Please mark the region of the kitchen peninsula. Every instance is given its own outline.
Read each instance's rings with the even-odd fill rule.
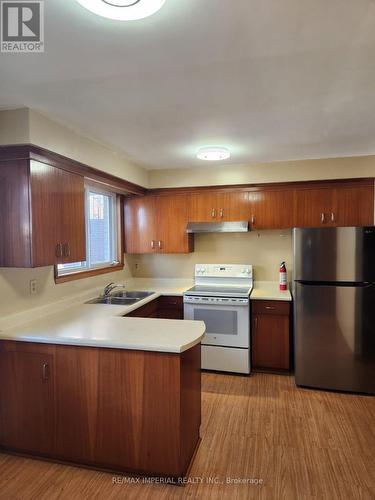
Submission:
[[[198,443],[201,417],[200,341],[206,328],[202,322],[123,317],[136,306],[93,305],[83,304],[67,308],[0,332],[0,449],[116,471],[178,478],[186,474]],[[155,298],[155,294],[137,306]]]

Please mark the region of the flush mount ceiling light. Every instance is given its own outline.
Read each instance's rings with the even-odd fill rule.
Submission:
[[[230,158],[231,155],[229,149],[222,147],[204,147],[200,149],[199,150],[197,154],[197,158],[202,160],[209,161],[217,161],[224,160]]]
[[[118,20],[138,20],[150,16],[158,11],[162,7],[166,0],[77,0],[81,5],[90,11],[102,17]]]

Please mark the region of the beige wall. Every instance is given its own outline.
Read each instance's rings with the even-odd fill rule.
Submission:
[[[51,303],[96,287],[100,287],[112,281],[116,281],[123,282],[126,278],[130,277],[130,271],[127,262],[124,271],[117,272],[56,285],[54,281],[53,267],[48,267],[33,269],[10,269],[0,268],[0,319],[5,316]],[[30,295],[30,280],[37,279],[37,295]]]
[[[237,166],[233,165],[221,166],[217,165],[208,167],[189,169],[159,170],[150,170],[149,175],[149,188],[196,186],[218,185],[252,183],[262,183],[296,181],[366,177],[375,177],[375,156],[356,157],[279,162]]]
[[[0,145],[15,144],[30,143],[29,111],[26,107],[21,109],[7,110],[0,111]]]
[[[291,230],[268,230],[264,231],[245,233],[199,234],[195,236],[195,252],[187,255],[148,255],[130,256],[129,260],[133,277],[177,278],[193,278],[194,272],[194,264],[199,263],[229,263],[250,264],[254,266],[255,280],[277,281],[279,277],[278,272],[280,262],[286,260],[290,280],[292,272],[292,239]]]
[[[57,122],[31,109],[23,108],[9,111],[0,111],[0,144],[14,144],[29,143],[40,146],[121,178],[145,187],[148,187],[148,172],[143,168],[127,160],[124,154],[109,147],[84,136]]]

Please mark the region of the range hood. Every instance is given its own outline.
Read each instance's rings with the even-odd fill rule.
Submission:
[[[245,232],[249,232],[249,225],[248,221],[236,221],[234,222],[189,222],[187,225],[187,233],[222,233]]]

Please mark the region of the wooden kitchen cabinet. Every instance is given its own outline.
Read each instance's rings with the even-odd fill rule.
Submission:
[[[252,301],[252,324],[251,337],[252,369],[257,370],[263,370],[288,371],[290,368],[290,351],[291,347],[290,336],[290,303],[285,301],[261,301]]]
[[[189,222],[210,222],[233,221],[244,221],[249,220],[250,216],[249,201],[248,193],[245,191],[211,191],[203,191],[198,193],[192,193],[190,196]]]
[[[346,226],[359,226],[372,225],[374,222],[374,186],[373,182],[364,182],[363,184],[355,183],[351,185],[329,185],[320,188],[296,190],[295,197],[295,215],[296,227],[316,227],[325,226],[329,227]]]
[[[0,167],[0,194],[3,201],[3,209],[0,214],[0,225],[2,229],[0,248],[0,267],[39,267],[70,262],[84,261],[86,257],[84,198],[84,178],[78,175],[36,161],[22,160],[15,162],[3,162]]]
[[[182,195],[148,196],[140,198],[133,198],[127,201],[125,205],[125,244],[127,253],[188,253],[193,251],[193,236],[187,234],[188,204],[187,196]]]
[[[53,357],[47,350],[42,348],[36,352],[27,348],[23,349],[19,346],[15,349],[13,344],[4,343],[0,344],[0,440],[1,446],[10,447],[21,452],[40,452],[47,455],[53,451],[55,417],[53,377],[53,370],[54,362]]]
[[[109,470],[177,478],[185,475],[199,441],[199,432],[201,421],[201,350],[199,344],[181,353],[159,352],[1,341],[0,350],[0,450],[6,450]]]
[[[289,228],[294,226],[294,190],[283,189],[281,190],[262,190],[249,192],[250,219],[251,227],[255,229],[276,229]]]
[[[183,298],[179,296],[161,296],[158,298],[153,300],[145,305],[138,308],[131,312],[126,315],[128,317],[134,317],[170,319],[183,319]]]
[[[125,240],[126,252],[131,254],[144,253],[150,253],[155,250],[156,234],[156,220],[155,216],[156,208],[156,197],[150,196],[143,197],[135,197],[126,201],[125,206]]]

